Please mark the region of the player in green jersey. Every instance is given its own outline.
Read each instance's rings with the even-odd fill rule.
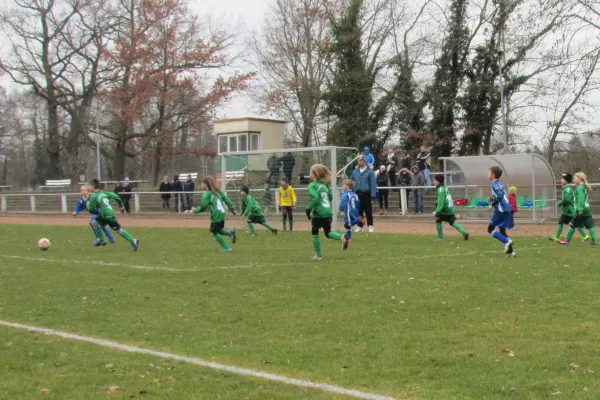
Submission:
[[[331,171],[325,166],[321,164],[314,164],[310,170],[310,176],[312,180],[308,187],[309,197],[309,202],[306,209],[306,214],[309,220],[312,220],[312,243],[316,254],[311,258],[314,260],[323,260],[320,244],[319,231],[322,227],[326,238],[337,240],[342,240],[342,236],[340,233],[331,231],[331,226],[333,214],[332,207],[332,194],[328,183],[331,178]]]
[[[260,206],[254,197],[250,195],[248,187],[244,186],[240,190],[240,194],[242,197],[242,206],[241,215],[242,221],[246,222],[251,232],[252,236],[256,236],[256,231],[253,224],[259,224],[265,227],[275,235],[279,231],[266,222]]]
[[[228,230],[224,229],[226,213],[226,205],[233,215],[237,215],[234,206],[223,190],[222,192],[214,177],[210,176],[203,179],[202,183],[202,187],[205,191],[200,205],[192,211],[196,214],[209,209],[210,211],[210,231],[223,249],[221,252],[226,253],[232,252],[231,248],[227,243],[223,235],[229,236],[232,241],[235,245],[236,239],[235,229]]]
[[[442,222],[446,222],[460,233],[464,240],[468,240],[469,235],[456,220],[453,202],[451,195],[446,186],[444,186],[444,175],[434,175],[434,183],[436,187],[437,195],[436,211],[435,212],[436,224],[438,236],[438,241],[444,240]]]
[[[587,176],[582,172],[577,172],[574,179],[576,185],[575,196],[575,216],[570,223],[570,227],[565,240],[558,241],[559,244],[568,245],[576,229],[585,227],[589,232],[591,239],[590,245],[597,246],[598,244],[595,230],[595,226],[591,211],[589,199],[589,193],[592,189],[587,180]]]
[[[562,207],[561,215],[558,221],[558,225],[556,234],[548,239],[552,241],[560,241],[563,229],[563,225],[569,224],[575,216],[575,196],[572,183],[572,175],[569,173],[565,173],[561,175],[561,179],[563,190],[561,199],[557,204],[558,207]],[[583,241],[589,240],[589,235],[587,235],[582,227],[576,229],[582,234]]]
[[[122,213],[124,211],[123,202],[120,196],[112,192],[106,192],[100,191],[100,183],[98,179],[93,179],[90,183],[90,188],[93,193],[90,197],[87,204],[87,209],[91,212],[98,210],[99,216],[92,223],[98,238],[94,245],[101,246],[106,244],[103,238],[101,227],[108,225],[110,227],[131,244],[133,251],[137,251],[139,247],[139,241],[133,238],[127,231],[123,229],[116,219],[113,208],[110,204],[111,199],[117,202]]]

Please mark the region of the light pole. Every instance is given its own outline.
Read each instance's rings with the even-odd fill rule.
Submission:
[[[100,107],[100,103],[98,100],[97,104],[96,113],[96,130],[97,134],[96,145],[96,150],[97,166],[96,164],[97,172],[97,178],[100,182],[101,178],[101,167],[100,154],[101,156],[100,147],[100,132],[99,127]]]
[[[508,145],[508,129],[506,115],[506,102],[504,92],[503,68],[502,61],[503,53],[501,50],[498,54],[499,64],[500,85],[501,107],[502,122],[503,134],[504,150],[504,154],[508,154],[509,150]]]

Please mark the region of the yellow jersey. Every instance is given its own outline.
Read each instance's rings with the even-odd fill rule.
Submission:
[[[295,205],[297,199],[296,196],[295,192],[292,186],[288,184],[288,186],[285,190],[283,187],[279,187],[279,206],[291,206]]]

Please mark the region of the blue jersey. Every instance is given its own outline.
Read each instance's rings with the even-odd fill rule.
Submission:
[[[509,213],[510,211],[510,206],[505,189],[500,180],[495,180],[492,184],[491,188],[492,190],[492,205],[494,208],[494,212]]]
[[[345,191],[342,195],[339,207],[339,211],[344,213],[344,220],[345,224],[347,224],[359,217],[359,207],[360,205],[358,197],[353,191]]]
[[[83,197],[78,201],[76,206],[74,210],[75,213],[78,214],[82,211],[86,210],[87,212],[87,203],[90,197],[88,195],[88,198],[83,198]],[[97,209],[93,212],[89,211],[91,215],[92,214],[95,215],[99,214]]]

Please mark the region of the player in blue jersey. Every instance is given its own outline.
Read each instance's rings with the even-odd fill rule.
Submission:
[[[342,238],[343,249],[346,250],[352,237],[352,226],[359,225],[360,227],[364,226],[364,221],[360,215],[360,203],[357,195],[353,191],[354,181],[345,179],[343,187],[344,191],[342,195],[338,211],[344,215],[344,225],[346,232]]]
[[[488,172],[488,178],[492,183],[492,196],[489,197],[490,204],[490,210],[494,210],[493,214],[488,227],[488,232],[496,239],[500,241],[504,244],[504,248],[505,254],[509,257],[515,257],[516,254],[513,248],[513,242],[507,235],[506,229],[510,227],[510,206],[505,189],[499,179],[502,175],[503,171],[500,167],[491,167]],[[499,232],[495,229],[499,227]]]
[[[73,216],[77,216],[81,212],[87,209],[87,203],[90,197],[89,194],[89,187],[86,185],[82,185],[80,191],[82,197],[78,202],[72,214]],[[92,215],[89,222],[92,229],[97,240],[93,244],[97,246],[105,243],[101,234],[97,232],[92,223],[99,215],[98,211],[96,209],[94,212],[90,212]],[[106,227],[107,226],[102,226],[102,230],[112,245],[115,241],[115,239]]]

